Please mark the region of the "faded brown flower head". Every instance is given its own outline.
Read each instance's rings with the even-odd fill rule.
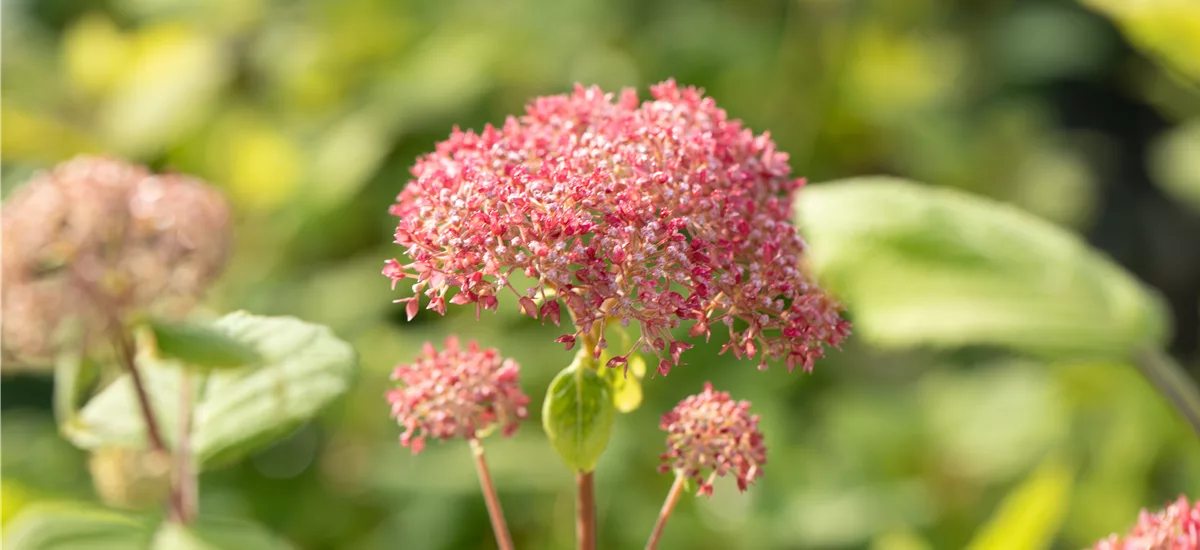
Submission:
[[[4,363],[46,363],[55,353],[55,335],[64,319],[78,319],[86,339],[94,340],[108,325],[130,314],[144,311],[166,316],[179,316],[192,307],[223,268],[231,240],[230,211],[221,193],[198,180],[184,175],[154,175],[142,167],[111,158],[77,157],[33,178],[4,204],[2,211],[3,340]]]
[[[1141,511],[1136,525],[1125,536],[1113,535],[1097,543],[1093,550],[1200,550],[1200,500],[1191,506],[1186,497],[1181,495],[1176,501],[1157,513],[1151,513],[1146,510]]]
[[[612,321],[639,326],[640,334],[629,348],[613,352],[608,366],[626,366],[630,352],[652,352],[659,358],[658,373],[666,374],[692,344],[674,337],[673,330],[689,323],[692,337],[728,331],[729,343],[722,349],[740,357],[783,360],[788,368],[811,369],[826,347],[840,344],[850,327],[839,315],[841,306],[825,294],[799,268],[806,245],[790,221],[792,199],[805,181],[791,176],[787,158],[765,134],[756,135],[698,91],[668,81],[651,87],[652,98],[640,104],[635,92],[627,89],[618,97],[578,85],[573,94],[535,98],[522,116],[478,133],[456,130],[412,168],[414,177],[389,211],[400,219],[394,237],[412,261],[388,260],[383,271],[395,284],[411,278],[415,297],[401,299],[411,319],[423,305],[442,314],[450,304],[475,304],[477,311],[497,308],[500,293],[514,292],[523,313],[558,324],[565,305],[576,325],[558,339],[569,348],[597,325]],[[517,289],[509,280],[515,272],[535,280],[529,289]],[[597,358],[606,344],[601,336],[593,350]]]
[[[762,476],[761,466],[766,463],[766,451],[762,434],[758,428],[759,417],[749,413],[750,402],[732,400],[727,392],[715,392],[710,382],[706,383],[702,393],[688,397],[661,418],[660,428],[667,431],[667,452],[661,455],[660,471],[667,472],[673,470],[696,481],[699,485],[698,494],[711,496],[715,477],[731,474],[735,476],[739,490],[744,491],[758,477]]]
[[[440,351],[427,341],[421,354],[413,363],[396,366],[391,378],[402,385],[388,392],[387,399],[391,406],[391,415],[406,430],[400,437],[400,442],[415,454],[423,450],[427,437],[442,440],[454,438],[473,439],[498,425],[506,436],[513,434],[526,416],[529,397],[524,394],[519,383],[519,365],[511,359],[502,358],[496,349],[480,349],[476,342],[468,342],[465,348],[460,346],[457,337],[446,338],[444,349]]]

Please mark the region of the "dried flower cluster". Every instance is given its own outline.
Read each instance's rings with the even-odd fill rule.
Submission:
[[[44,362],[54,354],[56,329],[64,319],[80,319],[85,337],[94,337],[108,324],[133,311],[149,310],[164,315],[178,315],[192,307],[224,265],[231,238],[229,206],[219,192],[196,179],[181,175],[154,175],[143,167],[108,158],[77,157],[35,177],[15,193],[3,206],[3,341],[5,362]]]
[[[766,463],[766,449],[758,425],[759,417],[749,413],[750,402],[732,400],[727,392],[715,392],[711,384],[706,382],[703,393],[687,397],[661,419],[660,428],[668,432],[667,441],[668,452],[660,456],[663,462],[659,470],[665,472],[673,470],[698,482],[700,494],[711,496],[715,477],[732,473],[736,478],[739,489],[743,491],[758,477],[762,476],[761,466]]]
[[[476,342],[468,342],[465,348],[461,347],[456,337],[450,336],[445,342],[445,349],[438,351],[430,342],[424,345],[423,353],[414,363],[396,366],[391,379],[401,382],[402,387],[388,391],[387,399],[391,405],[391,415],[405,430],[399,440],[415,454],[424,449],[426,437],[444,440],[458,437],[472,439],[498,425],[506,436],[514,433],[527,414],[528,399],[519,386],[519,365],[511,359],[501,358],[495,349],[481,350]]]
[[[1139,515],[1138,522],[1128,534],[1123,537],[1114,534],[1096,545],[1093,550],[1200,550],[1200,500],[1191,506],[1186,497],[1180,496],[1177,500],[1158,513],[1152,514],[1144,509]]]
[[[413,262],[388,261],[383,272],[396,283],[412,277],[415,297],[403,299],[410,319],[417,313],[424,293],[429,308],[444,314],[447,304],[476,304],[477,310],[495,308],[504,288],[517,294],[522,312],[558,324],[563,301],[575,319],[575,332],[558,338],[570,348],[576,340],[610,320],[641,325],[641,339],[609,361],[609,367],[626,364],[628,353],[639,349],[657,354],[660,373],[666,374],[691,344],[674,339],[670,330],[691,321],[691,336],[709,335],[714,326],[726,325],[731,339],[722,351],[749,357],[784,359],[788,368],[810,369],[826,345],[836,345],[848,334],[848,324],[839,317],[840,305],[821,292],[798,267],[806,246],[789,220],[793,196],[804,180],[791,178],[787,155],[778,151],[767,134],[755,135],[693,88],[680,88],[672,80],[652,87],[653,100],[640,104],[634,91],[626,89],[618,100],[596,88],[577,87],[572,95],[537,98],[520,118],[510,117],[501,128],[488,126],[479,134],[457,130],[413,167],[414,177],[389,211],[400,219],[394,236]],[[523,293],[509,279],[520,272],[536,282]],[[594,349],[597,356],[606,344],[601,337]]]

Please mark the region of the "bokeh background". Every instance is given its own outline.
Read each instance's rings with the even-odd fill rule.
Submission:
[[[387,209],[408,178],[408,167],[456,124],[468,129],[502,121],[534,95],[567,92],[575,82],[640,89],[668,77],[705,88],[731,115],[772,136],[811,182],[871,173],[893,174],[1008,201],[1083,235],[1165,296],[1177,324],[1171,352],[1200,375],[1200,5],[1188,0],[789,0],[440,0],[4,0],[0,159],[6,196],[34,171],[82,152],[109,153],[206,178],[227,192],[238,211],[238,253],[207,308],[293,315],[330,325],[361,352],[363,372],[353,392],[318,421],[243,463],[203,475],[202,510],[260,521],[305,549],[435,549],[495,547],[466,446],[435,444],[416,458],[400,446],[383,397],[392,365],[413,358],[420,343],[456,332],[519,359],[527,389],[539,404],[549,380],[572,356],[550,341],[558,333],[521,316],[511,305],[477,323],[471,307],[407,321],[380,267],[397,254]],[[1141,506],[1156,508],[1183,492],[1200,498],[1200,444],[1166,402],[1129,365],[1040,361],[991,349],[883,353],[852,338],[810,376],[716,355],[720,340],[689,352],[689,366],[647,382],[643,408],[622,417],[596,476],[602,548],[642,546],[671,480],[654,469],[663,446],[657,417],[707,380],[755,404],[771,452],[765,479],[744,495],[721,485],[712,500],[685,497],[665,534],[663,548],[810,548],[904,550],[964,548],[1013,491],[1068,491],[1068,496],[1024,511],[1027,522],[1059,526],[1053,548],[1079,548],[1131,524]],[[84,454],[57,436],[50,407],[52,383],[46,372],[6,370],[2,381],[2,521],[33,501],[97,499]],[[488,440],[490,458],[518,548],[566,548],[572,546],[573,480],[545,442],[537,410],[514,438]]]

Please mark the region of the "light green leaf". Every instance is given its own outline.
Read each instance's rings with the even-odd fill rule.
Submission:
[[[81,345],[69,345],[62,348],[55,362],[53,405],[56,420],[60,427],[72,421],[77,415],[80,403],[87,389],[94,380],[96,375],[95,365],[83,354]],[[72,328],[71,332],[78,333],[78,323],[69,323]]]
[[[795,216],[810,245],[806,257],[821,283],[847,304],[859,335],[882,347],[996,345],[1054,357],[1124,358],[1137,348],[1160,346],[1168,334],[1168,321],[1159,298],[1114,263],[1089,248],[1076,236],[1016,208],[954,190],[936,188],[888,177],[868,177],[812,186],[801,193]]]
[[[591,472],[609,442],[616,411],[611,383],[607,379],[577,361],[559,373],[551,382],[543,408],[543,426],[553,446],[568,467],[577,472]]]
[[[1066,514],[1074,475],[1070,468],[1057,457],[1051,455],[1030,476],[1006,496],[992,517],[976,536],[967,550],[1036,550],[1049,548]]]
[[[4,530],[3,547],[10,550],[127,550],[147,547],[151,536],[150,526],[145,522],[126,515],[81,505],[57,504],[41,504],[24,509]]]
[[[1200,57],[1196,53],[1200,48],[1200,4],[1194,0],[1082,0],[1083,4],[1112,19],[1131,42],[1154,59],[1184,76],[1190,77],[1194,81],[1200,81]]]
[[[201,518],[197,523],[185,526],[173,523],[164,523],[155,535],[151,550],[287,550],[294,547],[258,525],[234,520],[218,520]]]
[[[640,405],[643,399],[643,392],[641,380],[645,373],[645,361],[639,354],[630,354],[627,366],[606,367],[599,371],[612,387],[614,405],[620,413],[629,413],[635,411]],[[600,360],[601,364],[606,363],[606,359],[603,355]]]
[[[284,436],[315,416],[335,399],[347,391],[357,372],[357,355],[349,344],[337,338],[328,328],[289,317],[263,317],[238,311],[221,318],[212,325],[213,329],[253,349],[262,359],[257,368],[212,371],[196,396],[191,448],[200,467],[209,467],[239,458]],[[125,374],[85,405],[78,418],[63,431],[78,447],[92,449],[103,445],[145,447],[144,426],[129,377]],[[172,363],[159,363],[145,353],[138,355],[139,370],[164,437],[169,444],[174,442],[179,389],[179,368]]]
[[[157,320],[151,320],[145,325],[153,334],[156,350],[161,357],[180,360],[185,366],[203,369],[217,369],[234,368],[252,365],[261,359],[254,348],[217,329],[192,322],[169,322]]]

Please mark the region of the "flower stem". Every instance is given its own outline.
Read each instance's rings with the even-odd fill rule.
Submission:
[[[114,331],[114,338],[120,355],[120,359],[128,371],[135,394],[145,423],[147,436],[152,451],[166,452],[167,448],[156,419],[144,384],[136,365],[136,353],[128,335],[118,324]]]
[[[1198,435],[1200,435],[1200,391],[1186,372],[1168,353],[1152,348],[1145,348],[1134,353],[1133,362],[1153,386],[1167,398]]]
[[[661,510],[655,526],[646,546],[646,550],[653,550],[657,548],[664,527],[681,495],[685,483],[685,479],[683,475],[677,474]]]
[[[178,439],[175,451],[175,460],[171,485],[171,516],[173,521],[186,525],[195,519],[198,505],[198,491],[196,475],[192,468],[190,444],[191,420],[193,406],[192,399],[192,373],[182,367],[180,375],[180,388],[178,418]]]
[[[577,473],[576,479],[577,485],[576,534],[578,550],[596,550],[596,523],[594,489],[594,477],[593,472]]]
[[[477,438],[471,438],[470,444],[486,505],[488,510],[497,544],[500,550],[512,550],[514,546],[508,528],[493,482],[488,469],[482,444]]]

